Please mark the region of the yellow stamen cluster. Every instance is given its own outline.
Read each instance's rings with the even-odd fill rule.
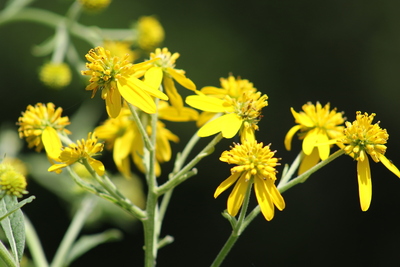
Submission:
[[[64,63],[50,63],[44,64],[41,68],[39,73],[39,77],[42,82],[47,86],[54,89],[61,89],[69,85],[71,81],[72,74],[68,64]]]
[[[154,65],[161,67],[164,71],[168,69],[169,68],[175,68],[175,64],[176,60],[180,57],[180,54],[176,52],[173,54],[168,50],[169,49],[165,47],[161,49],[157,48],[153,54],[153,51],[150,55],[150,59],[160,58],[158,59],[161,59],[155,62],[154,61]],[[183,70],[179,70],[184,74],[185,73]]]
[[[99,154],[103,150],[104,144],[102,143],[97,143],[98,140],[96,136],[89,132],[87,140],[82,139],[77,141],[77,143],[71,143],[68,147],[64,147],[62,152],[61,152],[59,157],[60,161],[70,165],[84,158],[88,159]]]
[[[86,88],[86,90],[93,90],[92,97],[93,98],[99,88],[102,90],[102,98],[105,99],[108,93],[112,94],[113,90],[117,89],[116,79],[120,77],[129,75],[133,73],[133,65],[129,61],[129,54],[125,54],[125,56],[120,59],[120,58],[116,56],[112,56],[109,50],[106,50],[102,47],[97,47],[90,50],[85,56],[90,63],[86,63],[86,67],[90,70],[81,71],[82,75],[87,75],[91,76],[90,81],[89,79],[90,84]]]
[[[27,194],[26,187],[27,185],[25,177],[20,173],[14,170],[14,168],[10,165],[2,163],[1,165],[0,163],[0,188],[5,194],[18,197],[22,197],[24,195],[22,194]]]
[[[140,17],[136,26],[138,33],[138,44],[140,48],[146,51],[150,51],[159,46],[163,42],[165,35],[163,27],[160,23],[155,17],[151,16],[144,16]]]
[[[364,161],[365,156],[366,158],[365,152],[369,154],[375,162],[380,162],[378,154],[384,155],[387,147],[385,145],[387,142],[389,136],[386,129],[381,129],[379,123],[371,124],[376,114],[373,113],[370,115],[367,113],[362,114],[358,111],[356,115],[356,119],[353,123],[349,122],[345,122],[346,128],[344,131],[345,136],[342,142],[346,145],[343,150],[348,154],[350,154],[355,160],[359,160]]]
[[[228,106],[232,106],[234,108],[234,112],[242,119],[246,128],[250,127],[257,131],[258,128],[257,124],[261,118],[261,112],[263,107],[268,106],[268,100],[267,102],[268,97],[265,93],[263,96],[260,92],[245,91],[241,96],[236,99],[229,96],[226,96],[224,105]]]
[[[258,143],[255,141],[251,142],[246,142],[242,144],[237,144],[229,151],[224,151],[221,156],[220,160],[229,164],[234,164],[239,165],[231,168],[231,174],[240,173],[244,173],[247,182],[251,177],[257,177],[263,179],[270,179],[274,181],[276,180],[276,173],[275,166],[280,165],[278,162],[279,158],[274,158],[275,151],[271,151],[269,146],[263,146],[263,143]]]
[[[25,136],[29,148],[36,147],[36,151],[39,152],[43,149],[43,145],[41,137],[44,130],[47,126],[54,128],[58,132],[66,134],[71,134],[65,127],[70,124],[68,116],[61,117],[62,110],[61,106],[56,109],[54,103],[41,104],[43,103],[37,103],[35,106],[29,105],[26,111],[22,112],[22,116],[18,120],[17,125],[20,126],[18,130],[20,138],[24,138]]]

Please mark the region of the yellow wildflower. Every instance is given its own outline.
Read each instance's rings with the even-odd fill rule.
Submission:
[[[163,41],[165,36],[164,30],[162,26],[158,20],[153,16],[141,16],[136,24],[136,28],[138,32],[138,44],[140,48],[146,51],[150,51],[154,49],[160,45]]]
[[[298,113],[292,107],[291,110],[297,124],[290,129],[285,137],[285,146],[287,150],[291,150],[291,140],[296,132],[300,131],[299,138],[303,139],[302,146],[302,151],[304,152],[305,156],[299,168],[299,174],[300,174],[306,171],[316,164],[317,164],[320,159],[324,160],[329,157],[331,144],[328,141],[342,136],[344,127],[340,125],[344,123],[343,113],[336,112],[336,109],[330,110],[330,104],[328,103],[323,107],[318,101],[315,105],[309,102],[302,107],[303,111]]]
[[[18,197],[22,197],[23,195],[28,193],[26,190],[27,182],[26,184],[26,179],[23,174],[22,174],[18,172],[10,165],[5,163],[1,163],[0,166],[0,190],[6,194],[9,195]]]
[[[96,172],[100,176],[104,175],[105,171],[104,166],[102,162],[93,158],[95,156],[99,154],[103,149],[104,144],[100,143],[97,143],[98,140],[95,134],[89,133],[87,139],[77,140],[76,144],[74,143],[69,144],[67,147],[63,147],[61,152],[57,160],[61,164],[54,164],[47,170],[51,172],[53,171],[58,173],[63,168],[71,165],[76,162],[82,162],[83,159],[86,159],[91,166]]]
[[[380,128],[379,123],[372,124],[375,114],[368,115],[368,113],[361,114],[360,110],[356,114],[356,120],[352,122],[345,121],[344,137],[340,141],[339,146],[343,147],[345,153],[357,160],[357,172],[359,192],[360,203],[362,211],[367,211],[370,205],[372,194],[372,188],[370,168],[369,162],[367,154],[370,155],[374,162],[381,162],[392,172],[397,176],[400,177],[400,172],[394,164],[384,156],[386,149],[386,144],[389,136],[387,133],[386,129]]]
[[[270,221],[274,216],[274,205],[280,210],[285,209],[285,203],[283,198],[275,185],[276,175],[275,167],[279,165],[278,158],[274,157],[275,152],[271,151],[269,146],[263,146],[263,143],[257,143],[257,141],[253,141],[240,144],[236,144],[231,150],[222,152],[220,160],[229,164],[234,164],[239,165],[231,168],[231,176],[229,177],[219,185],[214,194],[214,199],[236,182],[235,186],[228,198],[227,205],[228,213],[235,217],[241,207],[248,187],[254,185],[257,201],[266,220]]]
[[[17,125],[20,126],[18,130],[20,138],[24,138],[25,136],[29,148],[36,147],[35,151],[40,152],[44,147],[47,153],[50,158],[57,158],[60,152],[62,145],[61,141],[57,133],[64,134],[71,134],[65,127],[70,124],[69,120],[67,116],[61,117],[62,109],[61,107],[55,109],[55,105],[51,103],[46,104],[38,103],[34,106],[29,105],[26,110],[18,120]]]
[[[199,129],[198,134],[200,137],[204,137],[212,135],[221,131],[224,138],[231,138],[238,134],[239,129],[242,142],[255,140],[255,130],[259,130],[257,124],[261,117],[261,112],[262,108],[268,105],[267,98],[269,97],[265,94],[261,96],[261,92],[245,91],[240,97],[234,98],[227,96],[223,99],[221,99],[204,95],[194,95],[186,97],[186,103],[193,107],[204,111],[223,114],[222,116],[210,121]]]
[[[154,53],[150,53],[150,59],[153,60],[159,58],[160,60],[152,62],[153,66],[150,70],[152,74],[145,77],[146,83],[150,78],[149,83],[155,87],[162,80],[165,92],[168,95],[171,105],[181,110],[183,106],[183,101],[181,97],[176,88],[173,80],[177,81],[181,85],[186,88],[194,91],[196,90],[196,86],[190,79],[186,78],[184,70],[179,69],[175,69],[175,65],[176,59],[180,57],[179,53],[175,53],[171,55],[167,48],[162,48],[164,49],[157,48]]]
[[[106,50],[102,47],[98,47],[91,49],[85,58],[91,63],[86,63],[86,67],[90,70],[82,71],[82,74],[91,76],[90,83],[85,90],[93,90],[92,98],[99,88],[101,91],[101,96],[106,102],[106,108],[109,116],[113,118],[117,117],[120,112],[122,104],[122,98],[147,113],[152,114],[156,112],[156,106],[152,97],[157,97],[168,101],[168,97],[158,89],[159,80],[154,82],[152,73],[147,71],[151,66],[151,62],[156,61],[157,59],[137,64],[133,64],[128,62],[129,54],[121,58],[111,55],[110,51]],[[138,79],[144,75],[147,81],[154,85],[153,87]]]
[[[240,77],[236,78],[230,74],[228,78],[220,78],[221,88],[210,86],[203,87],[200,92],[208,96],[217,97],[215,98],[224,99],[228,94],[231,98],[238,99],[245,92],[249,91],[254,93],[258,90],[253,87],[253,83],[250,82],[246,79],[241,79]],[[217,113],[205,111],[201,113],[197,122],[197,126],[200,127],[215,116]]]
[[[39,75],[40,80],[47,86],[54,89],[61,89],[65,87],[70,84],[72,76],[72,74],[68,64],[64,63],[54,63],[50,62],[43,65],[40,70]]]
[[[103,45],[105,50],[107,50],[111,52],[109,53],[120,58],[122,58],[126,55],[128,54],[127,60],[131,63],[138,59],[139,57],[138,53],[132,50],[131,48],[131,44],[130,42],[122,41],[116,41],[106,40]]]

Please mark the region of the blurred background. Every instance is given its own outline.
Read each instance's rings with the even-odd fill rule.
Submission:
[[[300,142],[293,139],[293,151],[287,153],[283,144],[285,134],[295,124],[289,107],[299,111],[307,101],[327,103],[343,112],[350,121],[354,120],[356,111],[376,113],[381,127],[387,129],[390,136],[386,156],[400,168],[399,96],[400,90],[400,1],[389,0],[369,2],[358,0],[319,1],[315,0],[255,1],[183,1],[115,1],[101,14],[83,14],[80,20],[82,24],[110,28],[127,28],[142,15],[156,15],[166,31],[165,45],[170,51],[182,54],[176,63],[198,87],[219,85],[219,79],[231,73],[253,82],[255,87],[269,96],[269,106],[264,109],[257,140],[273,146],[283,163],[292,163],[300,148]],[[311,177],[308,181],[285,192],[286,209],[282,212],[277,211],[273,220],[268,223],[260,214],[241,237],[222,266],[336,266],[345,262],[351,265],[392,266],[399,261],[400,217],[400,180],[382,165],[371,162],[373,185],[373,197],[370,209],[363,213],[359,206],[355,161],[344,155]],[[219,155],[235,140],[223,140],[212,155],[206,158],[198,166],[199,174],[176,188],[162,230],[162,235],[172,235],[176,241],[159,251],[158,266],[209,266],[230,234],[230,225],[220,214],[226,207],[227,191],[215,200],[213,196],[214,190],[229,174],[230,166],[218,160]],[[86,85],[75,72],[72,83],[63,90],[48,89],[38,80],[38,72],[41,65],[50,59],[32,56],[32,49],[54,33],[54,29],[36,23],[20,21],[0,26],[0,47],[2,91],[0,102],[1,122],[3,126],[10,125],[17,131],[15,123],[28,104],[52,102],[64,109],[64,115],[71,116],[90,98],[91,93],[84,90]],[[66,202],[28,177],[28,192],[38,198],[23,209],[37,229],[48,258],[52,258],[69,224],[70,218]],[[101,245],[80,258],[73,266],[143,266],[143,235],[140,224],[124,230],[124,237],[122,241]],[[182,124],[167,123],[172,131],[181,137],[181,142],[172,148],[178,152],[196,129],[194,123]],[[36,1],[30,6],[44,8],[63,15],[72,2],[65,0]],[[106,118],[104,102],[97,93],[92,103],[96,108],[90,111],[99,115],[99,122]],[[79,40],[75,40],[82,59],[91,46]],[[82,232],[88,235],[114,226],[106,223]],[[37,155],[24,142],[23,155]],[[163,164],[164,175],[172,169],[171,164]],[[0,0],[0,9],[4,6],[5,0]],[[211,139],[207,138],[197,148]],[[253,194],[252,207],[256,205]],[[188,93],[181,86],[181,92]],[[166,181],[165,175],[159,181]]]

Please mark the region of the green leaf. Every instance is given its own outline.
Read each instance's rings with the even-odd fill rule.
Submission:
[[[103,243],[120,240],[122,237],[122,232],[116,229],[111,229],[102,233],[91,235],[82,236],[79,240],[75,242],[68,255],[65,261],[65,266],[69,265],[76,259],[90,250],[99,245]]]
[[[20,262],[22,257],[25,245],[25,234],[24,217],[22,212],[20,209],[22,206],[32,201],[35,197],[33,196],[18,203],[18,199],[14,196],[10,196],[6,195],[0,202],[1,225],[7,238],[14,256],[16,262]]]

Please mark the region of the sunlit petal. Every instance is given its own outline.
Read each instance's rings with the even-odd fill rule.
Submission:
[[[214,198],[216,198],[223,192],[231,186],[236,182],[240,175],[239,171],[238,173],[233,174],[223,181],[217,188],[214,194]]]
[[[231,216],[236,216],[243,202],[248,186],[251,186],[250,182],[246,181],[244,177],[244,175],[242,175],[237,182],[231,193],[228,198],[227,204],[227,208],[228,212]]]
[[[51,158],[56,159],[59,157],[61,150],[62,144],[57,132],[53,127],[48,126],[43,130],[42,135],[42,141],[47,154]]]
[[[227,108],[223,106],[224,101],[220,99],[212,97],[197,95],[191,95],[186,98],[185,102],[189,105],[195,108],[205,111],[217,113],[222,112],[226,112]]]
[[[397,176],[400,178],[400,172],[396,166],[388,159],[383,155],[378,153],[379,160],[384,164],[384,166]]]
[[[365,157],[364,161],[358,160],[357,163],[357,175],[358,179],[359,193],[360,203],[362,211],[367,211],[369,208],[372,196],[372,184],[370,170],[369,162],[368,157]]]
[[[295,125],[290,129],[286,135],[284,141],[285,147],[289,152],[291,149],[291,142],[294,135],[301,127],[301,125]]]

